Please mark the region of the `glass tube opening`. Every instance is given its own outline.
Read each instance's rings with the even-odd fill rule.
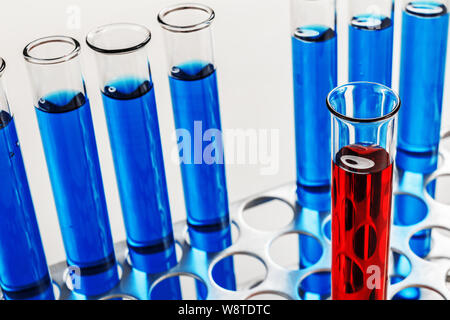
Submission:
[[[88,33],[86,40],[87,45],[92,49],[100,53],[109,54],[121,54],[135,51],[147,45],[151,39],[151,32],[145,27],[141,25],[130,23],[114,23],[116,24],[111,24],[100,26]]]
[[[187,33],[201,30],[208,27],[212,22],[214,20],[215,14],[213,9],[205,5],[199,4],[185,3],[165,8],[158,13],[158,21],[164,29],[173,32]]]
[[[358,123],[374,123],[386,121],[394,117],[399,111],[401,103],[399,96],[391,89],[383,85],[375,83],[362,81],[349,83],[336,88],[330,92],[327,98],[327,106],[330,112],[336,117],[347,122]],[[365,97],[367,101],[372,101],[373,108],[364,108],[364,112],[359,112],[360,104],[357,102],[362,100],[357,98]]]
[[[448,0],[437,0],[429,1],[415,0],[417,1],[411,0],[404,0],[404,9],[407,13],[421,17],[426,18],[431,18],[441,16],[447,13]]]
[[[40,38],[29,43],[23,50],[23,55],[26,61],[35,64],[56,64],[68,61],[78,56],[80,51],[80,43],[76,39],[65,36],[51,36]]]

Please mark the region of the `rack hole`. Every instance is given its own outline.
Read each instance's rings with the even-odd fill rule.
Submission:
[[[238,291],[252,289],[256,287],[264,281],[267,275],[267,267],[261,259],[254,255],[246,253],[235,253],[221,259],[214,264],[212,268],[212,278],[216,284],[225,289],[232,291]]]
[[[175,241],[175,251],[176,261],[176,265],[172,266],[175,267],[180,262],[183,256],[183,249],[181,245],[178,241]],[[133,266],[129,252],[129,251],[128,247],[126,250],[125,257],[125,261],[129,266],[133,268]],[[159,263],[157,262],[153,265],[157,265]],[[159,271],[155,271],[155,273],[157,272],[161,272]],[[164,268],[166,268],[165,265]]]
[[[411,249],[418,257],[422,258],[439,257],[446,258],[450,258],[450,253],[448,253],[448,250],[442,250],[442,248],[447,248],[450,244],[450,230],[445,228],[439,227],[429,228],[420,230],[415,233],[409,240],[409,245]],[[433,243],[439,243],[439,246],[433,246]]]
[[[203,280],[198,277],[191,274],[174,274],[163,278],[155,284],[153,286],[150,290],[150,300],[206,300],[208,290]]]
[[[299,295],[302,300],[324,300],[328,299],[331,295],[331,272],[326,271],[319,272],[313,273],[308,276],[301,281],[298,290]]]
[[[288,296],[283,293],[274,291],[266,291],[268,292],[263,292],[257,293],[253,295],[246,299],[247,300],[292,300]]]
[[[394,197],[394,224],[401,226],[410,226],[416,224],[425,219],[428,213],[428,207],[426,203],[421,199],[414,195],[410,194],[396,194]]]
[[[291,232],[282,235],[276,238],[271,244],[269,250],[270,257],[272,258],[275,263],[284,268],[290,270],[297,270],[311,267],[319,261],[323,253],[323,248],[319,241],[313,236],[301,233]]]
[[[263,198],[261,199],[256,199],[247,205],[243,212],[243,218],[248,225],[260,231],[272,231],[281,229],[287,226],[294,219],[294,211],[290,205],[284,201],[274,198]]]
[[[445,300],[445,299],[442,294],[434,290],[428,288],[418,287],[414,287],[414,286],[402,290],[397,293],[393,296],[392,300]],[[414,293],[414,295],[407,294],[404,292]]]

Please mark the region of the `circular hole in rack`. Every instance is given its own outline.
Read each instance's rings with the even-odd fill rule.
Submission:
[[[269,248],[269,254],[272,260],[278,265],[289,270],[298,270],[313,266],[315,264],[319,261],[323,253],[323,249],[319,240],[313,236],[304,233],[296,232],[289,232],[279,236],[272,241]]]
[[[428,213],[428,206],[423,200],[413,194],[399,193],[394,195],[394,224],[400,226],[410,226],[418,223],[425,219]]]
[[[294,219],[294,209],[286,202],[279,199],[266,197],[268,198],[259,198],[247,203],[242,214],[245,222],[250,226],[261,231],[272,231],[281,229],[287,226]]]
[[[202,279],[195,275],[187,273],[179,273],[165,276],[161,278],[153,284],[149,292],[149,296],[151,300],[205,300],[207,296],[208,292],[206,284]]]
[[[433,228],[421,229],[411,236],[408,242],[411,249],[419,258],[435,257],[450,258],[450,254],[447,249],[450,245],[450,230],[442,227],[435,227]],[[436,242],[436,246],[432,245]]]
[[[391,284],[395,284],[400,282],[404,280],[407,276],[408,277],[411,271],[411,263],[409,259],[404,255],[396,252],[395,251],[391,253],[393,258],[391,271],[390,282]]]
[[[285,294],[281,292],[273,291],[266,291],[262,292],[256,293],[247,298],[246,300],[292,300],[290,297]]]
[[[138,299],[130,295],[124,294],[113,294],[111,295],[110,295],[100,298],[100,300],[118,300],[116,301],[123,300],[138,300]]]
[[[328,299],[331,295],[331,272],[327,271],[321,271],[319,272],[311,273],[301,281],[298,290],[299,297],[303,300],[324,300]]]
[[[432,289],[418,286],[416,287],[412,286],[407,288],[406,288],[398,292],[393,296],[392,300],[446,300],[444,296],[438,292]],[[413,296],[408,295],[403,292],[407,292],[414,293],[416,294]]]
[[[205,233],[197,232],[196,234],[199,236],[200,242],[204,242],[206,243],[210,241],[217,242],[218,238],[217,233]],[[240,235],[240,231],[238,226],[236,222],[235,221],[231,221],[230,226],[231,224],[231,240],[232,244],[235,244],[239,238]],[[187,227],[184,234],[184,239],[189,246],[192,246],[190,237],[189,232],[189,228]]]
[[[264,262],[258,256],[248,253],[235,253],[221,258],[217,262],[213,263],[211,270],[211,275],[214,282],[219,286],[227,290],[236,291],[251,289],[255,288],[265,280],[267,275],[267,268]]]
[[[426,191],[429,196],[441,204],[450,205],[450,197],[448,197],[448,191],[450,188],[450,174],[444,174],[438,176],[432,180],[428,181],[426,187]]]

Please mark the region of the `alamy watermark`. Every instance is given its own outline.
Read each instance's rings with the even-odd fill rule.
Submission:
[[[222,131],[217,129],[204,129],[202,121],[194,121],[193,131],[181,128],[176,130],[173,138],[177,143],[177,147],[172,150],[171,157],[172,161],[178,163],[200,165],[204,164],[211,165],[217,164],[238,165],[259,165],[261,175],[276,175],[279,171],[280,134],[279,129],[227,129]]]

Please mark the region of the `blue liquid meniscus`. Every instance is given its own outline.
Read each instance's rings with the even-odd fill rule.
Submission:
[[[189,227],[196,228],[201,232],[213,231],[229,227],[229,212],[224,161],[214,161],[210,164],[203,156],[203,152],[215,144],[215,155],[219,158],[218,153],[223,153],[223,146],[221,141],[217,141],[217,137],[207,137],[207,132],[213,130],[221,132],[221,125],[216,74],[213,64],[198,62],[193,62],[173,67],[169,78],[176,129],[185,133],[182,139],[178,138],[181,162],[181,169]]]
[[[391,87],[392,69],[393,43],[393,25],[391,19],[382,15],[368,14],[364,14],[353,17],[349,26],[349,82],[360,81],[367,81],[379,83]]]
[[[1,177],[0,190],[0,284],[5,300],[18,300],[39,299],[50,300],[54,299],[53,288],[50,278],[28,183],[13,117],[7,111],[0,111],[0,173]]]
[[[400,77],[400,97],[402,101],[402,107],[399,112],[398,139],[398,148],[406,151],[418,153],[437,152],[440,139],[441,119],[447,46],[448,26],[449,19],[446,6],[435,1],[412,1],[406,5],[403,15],[403,22]]]
[[[336,32],[330,28],[318,25],[311,25],[297,28],[292,37],[292,48],[295,116],[296,144],[297,170],[297,183],[302,186],[313,187],[330,186],[331,172],[330,166],[331,152],[330,146],[331,138],[330,116],[325,104],[327,95],[337,85],[337,57]],[[331,205],[326,201],[319,210],[326,210]]]
[[[84,295],[96,295],[104,292],[115,286],[118,281],[118,274],[101,174],[89,102],[83,93],[70,91],[59,91],[40,99],[36,107],[36,112],[51,182],[57,211],[67,257],[67,262],[69,266],[74,268],[74,272],[79,274],[74,281],[74,292]]]
[[[176,258],[174,241],[162,150],[153,84],[148,80],[141,80],[134,78],[121,78],[105,86],[102,95],[115,167],[127,237],[130,257],[133,267],[148,273],[164,272],[176,264]]]

